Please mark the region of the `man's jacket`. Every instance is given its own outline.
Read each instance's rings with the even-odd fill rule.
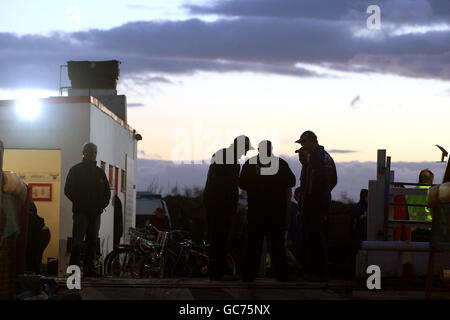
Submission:
[[[231,211],[232,213],[236,212],[239,195],[239,179],[240,165],[237,160],[231,161],[226,161],[226,155],[230,148],[226,149],[221,149],[213,155],[212,161],[208,171],[206,184],[203,195],[205,207],[207,208],[220,208]]]
[[[331,156],[325,151],[323,146],[318,146],[310,155],[310,159],[309,164],[302,167],[301,176],[301,183],[303,195],[302,209],[306,214],[313,211],[324,216],[328,216],[331,202],[331,192],[337,183],[337,175],[335,163]]]
[[[410,220],[415,221],[432,221],[432,215],[431,211],[428,207],[412,206],[408,206],[408,212]],[[428,203],[427,199],[427,195],[406,195],[406,204],[412,204],[427,205]],[[431,186],[416,186],[416,188],[421,189],[429,189]],[[413,230],[417,229],[414,226],[412,229]],[[431,230],[431,228],[427,228],[427,230]]]
[[[288,202],[286,196],[289,189],[295,186],[296,181],[295,177],[286,161],[277,157],[272,158],[279,161],[278,169],[275,174],[261,174],[261,167],[258,158],[250,158],[243,166],[239,181],[239,185],[242,189],[247,191],[249,212],[248,211],[249,218],[256,217],[263,220],[273,223],[273,227],[285,229],[287,216],[287,206]]]
[[[72,212],[94,215],[100,215],[108,205],[111,196],[109,183],[103,170],[97,166],[95,161],[84,160],[71,168],[67,177],[64,190],[65,195],[72,201]]]

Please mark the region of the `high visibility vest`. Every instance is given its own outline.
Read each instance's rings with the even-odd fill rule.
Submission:
[[[430,208],[424,207],[408,206],[409,221],[432,221],[432,217]],[[406,204],[420,204],[427,205],[427,195],[406,195]],[[421,189],[429,189],[431,186],[416,186],[416,188]],[[417,228],[413,228],[413,230],[415,229]]]

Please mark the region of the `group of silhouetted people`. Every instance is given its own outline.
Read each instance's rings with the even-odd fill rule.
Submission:
[[[230,280],[234,278],[226,274],[227,241],[232,217],[236,213],[239,196],[239,188],[246,191],[248,203],[247,224],[246,230],[247,236],[241,268],[243,281],[250,282],[256,278],[259,267],[264,237],[269,241],[271,261],[273,274],[279,282],[293,280],[293,270],[288,265],[286,255],[286,231],[292,231],[293,222],[301,222],[301,244],[295,248],[295,256],[301,260],[303,277],[308,280],[328,280],[328,268],[326,248],[327,223],[331,202],[331,192],[337,183],[336,167],[332,158],[318,143],[317,136],[311,131],[304,131],[298,141],[302,147],[297,150],[302,167],[299,187],[295,192],[295,197],[298,203],[297,213],[291,203],[291,188],[295,186],[297,180],[286,161],[273,155],[272,141],[264,140],[258,144],[258,155],[247,160],[240,171],[239,159],[253,149],[247,136],[238,136],[228,148],[221,149],[214,154],[209,169],[204,194],[204,199],[210,238],[210,260],[209,271],[211,280]],[[289,247],[294,248],[288,233]]]

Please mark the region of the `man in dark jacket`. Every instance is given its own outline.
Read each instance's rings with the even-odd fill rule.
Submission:
[[[99,274],[95,271],[94,262],[97,250],[97,240],[99,232],[101,219],[101,214],[108,205],[111,196],[109,183],[103,170],[96,165],[97,147],[94,143],[86,143],[82,150],[84,160],[71,168],[67,177],[64,190],[65,194],[72,202],[73,219],[72,242],[72,249],[70,263],[72,265],[80,265],[81,244],[86,236],[86,247],[83,272],[85,276],[99,277]]]
[[[30,200],[29,217],[28,230],[27,234],[26,265],[27,265],[26,270],[31,271],[37,274],[41,274],[41,266],[43,254],[50,241],[50,237],[51,237],[49,228],[45,224],[44,219],[38,215],[36,206],[34,202]]]
[[[263,240],[266,235],[270,243],[270,249],[272,269],[278,281],[291,280],[291,275],[286,264],[285,233],[287,229],[288,207],[289,199],[287,198],[288,190],[295,185],[295,176],[290,169],[287,163],[282,159],[272,155],[272,143],[266,140],[260,143],[258,148],[259,154],[246,162],[243,166],[239,181],[239,185],[242,189],[247,191],[248,199],[248,220],[247,225],[248,243],[243,270],[243,281],[250,282],[255,279],[260,261]]]
[[[330,155],[318,143],[317,136],[311,131],[305,131],[296,142],[301,144],[303,147],[295,152],[299,152],[299,159],[302,164],[302,168],[300,180],[302,189],[302,203],[301,207],[303,227],[304,269],[304,279],[311,281],[324,281],[328,279],[328,265],[326,249],[327,247],[327,224],[331,203],[331,192],[337,183],[337,175],[334,161]],[[303,156],[305,151],[308,157]]]
[[[250,144],[249,138],[243,135],[234,139],[234,142],[227,148],[217,151],[212,158],[203,195],[210,241],[209,263],[210,280],[223,280],[225,275],[226,269],[227,241],[231,222],[232,215],[236,213],[239,194],[239,176],[240,168],[239,159],[249,151],[253,149]]]
[[[361,189],[360,194],[360,199],[359,201],[352,210],[351,215],[351,238],[353,241],[355,247],[355,251],[361,248],[361,245],[363,241],[367,240],[367,221],[368,199],[368,189]]]

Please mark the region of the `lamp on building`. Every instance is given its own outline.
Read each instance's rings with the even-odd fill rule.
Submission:
[[[31,98],[22,98],[18,100],[17,99],[15,106],[16,113],[18,114],[20,118],[24,119],[31,120],[35,118],[40,114],[42,107],[42,105],[39,99]]]
[[[142,136],[140,134],[136,134],[135,137],[137,141],[138,141],[142,140]]]

